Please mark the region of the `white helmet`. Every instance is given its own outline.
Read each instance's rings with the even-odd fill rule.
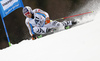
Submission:
[[[22,11],[23,11],[23,14],[28,13],[26,12],[32,13],[32,11],[31,7],[27,6],[25,6]]]

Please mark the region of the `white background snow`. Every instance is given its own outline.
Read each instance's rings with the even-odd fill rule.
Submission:
[[[93,18],[93,21],[79,26],[75,27],[71,29],[62,31],[51,35],[46,36],[42,38],[35,40],[24,40],[18,44],[12,45],[12,46],[2,50],[0,50],[0,61],[100,61],[100,11],[98,10],[96,14],[90,18]]]

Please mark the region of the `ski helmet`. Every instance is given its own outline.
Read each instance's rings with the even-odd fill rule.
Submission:
[[[31,7],[27,6],[26,5],[23,9],[23,13],[24,15],[29,12],[30,13],[32,13],[32,11]]]

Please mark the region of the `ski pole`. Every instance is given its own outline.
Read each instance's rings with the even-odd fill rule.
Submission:
[[[90,11],[92,12],[88,12],[75,15],[70,16],[57,19],[55,20],[59,20],[69,18],[82,15],[92,13],[95,11]]]

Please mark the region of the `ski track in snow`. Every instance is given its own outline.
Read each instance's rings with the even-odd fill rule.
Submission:
[[[2,50],[0,50],[0,61],[100,61],[100,26],[99,28],[100,24],[100,11],[98,10],[96,15],[91,17],[92,19],[93,17],[94,21],[78,26],[68,30],[63,30],[65,31],[58,32],[54,34],[49,35],[39,39],[32,41],[34,40],[24,40],[18,44],[12,45],[12,46]],[[84,18],[83,20],[85,20]]]

